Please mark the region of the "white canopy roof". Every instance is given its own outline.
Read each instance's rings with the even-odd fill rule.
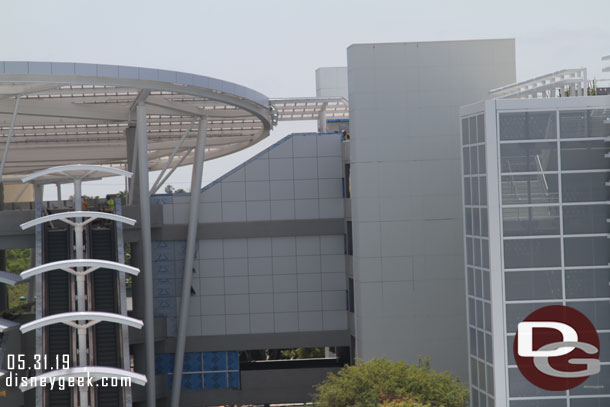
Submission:
[[[51,166],[74,163],[115,165],[126,169],[127,158],[125,129],[135,123],[135,106],[140,102],[146,103],[149,146],[149,166],[151,170],[161,169],[184,133],[195,122],[178,153],[187,155],[182,165],[191,164],[196,140],[198,121],[202,115],[208,118],[206,159],[219,157],[244,148],[267,136],[273,124],[273,116],[267,97],[251,89],[232,83],[208,77],[172,71],[112,65],[39,62],[0,62],[0,146],[7,140],[13,115],[16,111],[14,131],[4,173],[12,181],[11,174],[22,175]],[[17,97],[21,98],[16,110]]]

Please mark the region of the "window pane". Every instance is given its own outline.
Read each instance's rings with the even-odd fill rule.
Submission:
[[[494,390],[493,370],[494,369],[490,366],[488,366],[486,367],[487,373],[487,383],[488,391],[489,393],[493,394]],[[491,336],[490,339],[491,341]]]
[[[472,235],[472,209],[470,208],[465,208],[465,226],[466,234],[468,235]]]
[[[488,236],[488,212],[486,208],[481,208],[481,235],[484,236]]]
[[[502,176],[502,203],[506,204],[554,203],[558,203],[558,180],[557,175],[550,175],[546,174],[545,177],[538,175],[516,175]]]
[[[550,143],[531,143],[505,144],[501,145],[501,168],[503,173],[532,172],[553,171],[557,170],[557,147],[556,143]]]
[[[610,178],[610,173],[584,173],[582,174],[562,174],[562,198],[564,202],[610,201],[610,189],[604,185]]]
[[[606,221],[610,216],[610,206],[606,205],[580,205],[576,206],[563,206],[563,228],[565,234],[580,234],[603,233],[610,233],[610,224]]]
[[[592,110],[588,111],[560,112],[560,137],[565,138],[605,137],[607,134],[607,130],[602,122],[610,115],[607,111],[601,110]]]
[[[581,266],[604,265],[608,265],[610,261],[610,245],[606,236],[601,237],[564,238],[564,246],[565,266]]]
[[[489,274],[491,274],[487,271],[483,271],[483,298],[490,300],[490,278]]]
[[[503,216],[503,232],[504,236],[523,236],[546,235],[559,235],[560,231],[559,212],[559,207],[521,207],[517,208],[504,208],[502,212]]]
[[[506,268],[523,268],[546,267],[556,267],[561,265],[560,250],[560,239],[536,239],[508,240],[504,242],[504,263]]]
[[[509,368],[509,397],[519,397],[552,396],[565,395],[566,391],[560,392],[551,392],[540,388],[530,383],[521,373],[517,368]],[[542,404],[539,406],[558,407],[562,406],[562,401],[553,400],[554,404]],[[509,406],[513,407],[513,401]],[[538,406],[536,403],[532,406]],[[522,405],[518,407],[524,406]]]
[[[469,334],[470,346],[470,354],[474,356],[476,356],[476,348],[477,350],[476,343],[476,330],[473,328],[469,328],[470,336]]]
[[[560,117],[560,138],[582,138],[587,137],[587,130],[586,126],[587,112],[585,111],[565,111],[559,113]]]
[[[481,248],[482,258],[482,262],[481,266],[484,268],[489,268],[489,242],[486,240],[481,240],[482,250]]]
[[[475,295],[480,298],[482,298],[483,293],[482,292],[482,279],[481,270],[475,270]]]
[[[474,265],[473,262],[473,254],[472,256],[473,247],[472,238],[466,238],[466,252],[467,264],[470,265]]]
[[[468,306],[469,316],[469,324],[473,326],[476,326],[476,313],[475,300],[471,298],[470,297],[468,301],[469,303],[469,308]]]
[[[610,269],[590,269],[588,270],[566,270],[566,294],[567,298],[595,298],[610,297]]]
[[[477,344],[478,356],[479,358],[484,360],[485,356],[484,341],[484,333],[480,331],[477,331]],[[478,384],[481,386],[482,382]]]
[[[542,399],[537,400],[528,400],[510,401],[510,407],[566,407],[567,400],[555,399],[546,400]],[[571,401],[571,406],[574,406],[574,400]]]
[[[561,271],[556,271],[543,270],[539,271],[511,272],[505,273],[505,284],[506,300],[511,301],[521,300],[556,299],[562,297],[562,280]]]
[[[592,376],[584,383],[570,390],[570,394],[577,395],[582,395],[607,394],[610,387],[610,366],[602,365],[599,373]],[[603,404],[597,404],[606,407],[610,404],[610,399],[606,398]],[[573,405],[572,400],[571,398],[570,405],[572,407]],[[596,404],[587,404],[590,406]]]
[[[514,356],[513,349],[515,336],[514,334],[506,337],[506,346],[505,348],[507,356],[508,365],[513,366],[517,365]]]
[[[486,346],[486,355],[485,360],[490,363],[493,363],[493,346],[492,339],[491,335],[486,334],[485,336]]]
[[[470,205],[472,201],[471,200],[471,195],[470,178],[465,177],[464,180],[464,201],[465,205]]]
[[[480,205],[487,205],[487,190],[486,177],[480,177],[479,180],[479,189],[480,201]]]
[[[478,178],[476,177],[472,177],[471,180],[471,184],[472,204],[475,205],[479,205],[479,185]]]
[[[477,118],[477,128],[478,142],[480,143],[484,143],[485,141],[485,136],[484,119],[484,115],[478,115]]]
[[[610,147],[604,141],[592,140],[590,141],[566,142],[561,142],[561,163],[562,169],[569,170],[602,169],[608,168],[609,162],[608,158],[603,157],[606,153],[610,152]]]
[[[471,170],[471,174],[478,174],[478,155],[477,150],[478,150],[476,146],[474,146],[470,148],[470,157],[471,165],[470,163]]]
[[[486,391],[487,387],[486,384],[486,373],[485,364],[482,362],[478,362],[479,384],[480,389],[484,391]],[[480,398],[481,402],[479,405],[484,406],[486,402],[486,398],[485,396],[481,394],[482,397]],[[482,355],[480,359],[484,359],[484,355]],[[484,334],[480,333],[478,333],[482,336]]]
[[[484,329],[483,305],[483,302],[479,300],[476,300],[476,326],[481,329]],[[482,347],[484,346],[483,341],[479,341],[478,346]],[[479,357],[483,358],[483,353],[479,353]],[[483,338],[482,337],[482,333],[479,332],[478,335],[481,335],[479,338]]]
[[[485,146],[479,146],[478,149],[478,154],[479,166],[478,164],[479,172],[480,174],[484,174],[486,171],[486,161],[485,150]]]
[[[468,123],[468,119],[462,119],[462,144],[464,145],[468,145],[469,143],[469,134]]]
[[[549,139],[556,138],[556,116],[555,112],[521,112],[519,113],[504,113],[499,115],[500,133],[500,140],[506,140],[544,139]]]
[[[463,173],[466,175],[470,174],[470,151],[469,147],[465,147],[464,149],[463,147]]]
[[[468,295],[475,295],[475,291],[474,289],[475,283],[474,274],[474,270],[471,268],[467,268],[467,275],[468,291]]]
[[[481,250],[480,239],[473,239],[474,253],[474,265],[480,267],[481,265]]]
[[[474,144],[477,143],[476,124],[476,117],[474,116],[469,118],[469,134],[470,144]]]
[[[573,307],[583,313],[591,322],[597,330],[601,330],[610,329],[610,302],[606,300],[604,301],[597,301],[575,302],[567,302],[567,306]]]
[[[491,322],[492,318],[491,313],[491,307],[489,303],[484,303],[484,329],[489,332],[491,332],[492,327]],[[487,361],[487,356],[486,359]]]
[[[473,219],[473,234],[479,236],[480,236],[481,232],[480,227],[480,212],[479,208],[474,208],[472,213]]]
[[[560,138],[582,138],[587,137],[587,130],[586,126],[587,112],[585,111],[564,111],[559,113],[560,117]]]
[[[515,333],[517,329],[518,324],[524,320],[529,314],[538,309],[546,306],[553,305],[561,305],[561,302],[554,301],[556,302],[534,303],[506,304],[506,315],[507,333]],[[512,349],[513,339],[514,338],[510,338],[510,349]]]
[[[602,398],[586,398],[578,399],[572,398],[570,401],[570,407],[607,407],[610,401],[610,399],[606,397]],[[512,403],[511,406],[512,407]]]

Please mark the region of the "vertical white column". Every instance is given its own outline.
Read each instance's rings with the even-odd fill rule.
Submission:
[[[138,165],[138,181],[139,193],[141,245],[142,255],[142,277],[144,281],[144,322],[146,373],[148,382],[146,386],[147,402],[147,407],[156,407],[155,354],[154,344],[155,345],[153,301],[152,254],[149,184],[147,141],[147,129],[146,106],[141,102],[136,109],[136,130]]]
[[[502,254],[502,223],[501,202],[502,192],[499,138],[497,123],[497,100],[487,100],[485,104],[485,122],[487,174],[488,211],[490,278],[492,322],[492,332],[495,405],[500,406],[508,405],[508,363],[505,349],[506,336],[503,259]]]
[[[193,264],[195,252],[196,239],[199,215],[200,199],[200,194],[204,161],[207,124],[207,117],[202,117],[200,121],[197,141],[192,172],[190,196],[189,218],[186,245],[186,251],[183,275],[183,281],[179,314],[177,338],[171,399],[170,407],[179,407],[179,403],[181,390],[182,374],[188,318],[189,312]]]
[[[39,319],[43,317],[42,311],[43,307],[42,297],[43,289],[42,285],[43,281],[42,275],[37,275],[35,278],[35,290],[36,318]],[[34,201],[35,217],[38,218],[42,216],[43,185],[36,183],[33,184],[34,192]],[[35,266],[40,266],[42,263],[42,244],[43,232],[42,225],[37,225],[35,228],[36,232],[35,251]],[[36,353],[39,355],[43,353],[43,329],[36,329]],[[36,388],[36,407],[42,407],[43,401],[43,391],[42,387],[38,386]],[[35,371],[37,376],[43,373],[40,369]]]
[[[87,328],[77,328],[78,344],[78,360],[79,366],[87,366]],[[76,277],[77,287],[77,311],[82,312],[86,310],[85,281],[85,276],[81,274],[82,268],[78,267],[77,270],[79,272]],[[82,259],[84,247],[83,234],[84,228],[80,223],[83,218],[76,218],[77,225],[74,227],[75,239],[75,259]],[[74,210],[78,211],[82,210],[82,190],[81,186],[82,182],[79,178],[74,178]],[[80,407],[88,407],[88,389],[84,386],[79,389],[79,403]],[[81,324],[85,324],[87,321],[77,321]]]

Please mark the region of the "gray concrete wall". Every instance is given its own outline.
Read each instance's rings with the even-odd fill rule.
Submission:
[[[348,95],[347,67],[321,67],[316,70],[316,96],[321,97],[343,97],[347,99]]]
[[[201,197],[199,243],[193,280],[188,329],[189,337],[343,331],[347,330],[346,285],[343,225],[344,209],[341,148],[341,134],[292,134],[204,188]],[[155,301],[155,315],[167,317],[167,336],[175,336],[176,301],[182,282],[184,251],[184,242],[180,240],[180,231],[186,227],[189,195],[163,196],[153,196],[153,203],[163,206],[164,229],[176,231],[175,238],[169,236],[153,243],[153,266]]]
[[[348,75],[350,107],[352,196],[357,353],[364,359],[383,356],[415,363],[419,356],[430,356],[435,369],[452,371],[467,380],[466,318],[461,203],[459,106],[485,98],[489,89],[515,82],[515,55],[514,40],[496,40],[352,45],[348,49]]]

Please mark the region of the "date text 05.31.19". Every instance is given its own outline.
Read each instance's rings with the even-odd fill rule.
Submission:
[[[43,370],[41,371],[69,369],[70,367],[70,355],[68,354],[56,355],[52,357],[45,355],[35,354],[31,355],[17,354],[6,354],[7,363],[6,361],[7,370],[12,371],[16,370],[20,371],[31,370]]]

